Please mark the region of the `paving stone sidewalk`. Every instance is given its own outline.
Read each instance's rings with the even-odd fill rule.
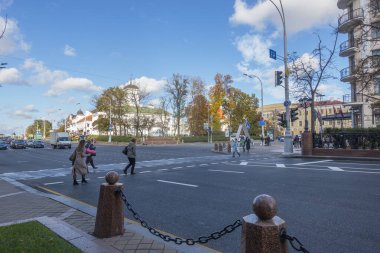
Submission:
[[[199,246],[191,247],[184,245],[170,245],[154,239],[152,235],[142,232],[137,234],[138,229],[136,224],[125,222],[126,231],[123,235],[110,238],[100,239],[91,236],[94,230],[96,210],[95,208],[83,207],[71,199],[62,199],[62,196],[55,196],[51,194],[43,193],[15,181],[10,180],[6,178],[0,178],[0,226],[4,226],[16,223],[24,222],[30,220],[37,220],[46,226],[84,252],[98,253],[102,252],[118,253],[116,252],[133,253],[168,253],[187,252],[192,253],[215,252],[213,250]]]

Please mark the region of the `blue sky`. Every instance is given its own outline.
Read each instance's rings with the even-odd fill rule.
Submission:
[[[175,73],[199,77],[208,85],[212,85],[215,73],[230,74],[234,80],[233,86],[249,93],[255,93],[260,97],[260,86],[258,81],[245,78],[242,73],[256,74],[262,79],[264,90],[264,104],[284,102],[284,88],[274,86],[274,71],[283,68],[281,62],[269,59],[268,52],[269,48],[275,49],[279,55],[283,55],[282,29],[279,16],[274,7],[267,1],[173,0],[148,1],[140,0],[115,0],[111,1],[85,0],[33,0],[0,0],[0,27],[4,26],[4,16],[9,16],[5,36],[0,41],[0,62],[8,63],[7,68],[0,71],[0,111],[4,118],[0,123],[0,133],[9,134],[13,132],[20,134],[36,119],[59,120],[69,113],[75,113],[78,109],[87,110],[92,109],[91,98],[110,86],[122,85],[132,79],[145,86],[150,93],[152,102],[162,95],[165,82]],[[336,25],[338,15],[342,12],[337,8],[335,0],[283,0],[286,15],[288,35],[288,52],[297,51],[300,55],[311,51],[317,43],[314,32],[319,33],[326,44],[330,43],[332,33],[329,24]],[[321,92],[327,94],[326,98],[341,98],[343,94],[349,93],[348,84],[332,81],[321,86]],[[348,64],[345,59],[336,59],[339,70]],[[339,41],[346,40],[345,36],[340,36]]]

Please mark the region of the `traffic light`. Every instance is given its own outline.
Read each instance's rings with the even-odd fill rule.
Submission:
[[[280,86],[282,82],[283,76],[283,72],[281,71],[275,71],[275,86]]]
[[[281,113],[277,115],[278,117],[278,125],[284,128],[286,128],[287,123],[286,120],[286,115],[284,111],[283,113]]]
[[[298,120],[298,108],[291,108],[291,122],[296,122],[294,121]]]

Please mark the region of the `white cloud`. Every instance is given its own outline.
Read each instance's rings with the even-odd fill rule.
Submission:
[[[142,76],[142,77],[132,80],[132,83],[136,83],[148,92],[152,93],[153,92],[157,92],[162,91],[164,87],[167,82],[166,80],[158,80],[151,78],[147,78],[149,77]],[[126,85],[128,84],[130,83],[126,83]]]
[[[160,99],[158,98],[157,98],[150,100],[148,103],[148,105],[151,105],[157,108],[160,104]]]
[[[286,23],[286,28],[288,33],[295,33],[319,26],[337,22],[337,19],[340,12],[336,5],[336,0],[334,3],[330,0],[294,0],[290,1],[283,1],[283,5],[285,13]],[[233,24],[245,24],[251,26],[258,31],[262,31],[267,27],[269,22],[275,27],[282,30],[282,24],[279,13],[277,11],[270,1],[258,1],[256,5],[250,6],[243,0],[235,0],[234,9],[235,11],[230,18],[230,22]]]
[[[31,113],[26,112],[22,110],[16,110],[13,114],[15,117],[27,119],[32,119],[33,115],[32,117]]]
[[[92,91],[97,92],[102,90],[102,88],[98,86],[95,85],[91,80],[84,78],[75,78],[71,77],[66,79],[55,82],[46,93],[47,96],[57,96],[68,90],[85,91]]]
[[[0,85],[24,85],[28,83],[26,81],[22,79],[21,74],[16,68],[5,68],[0,70]]]
[[[10,54],[19,51],[25,51],[25,52],[29,51],[31,46],[26,42],[24,41],[23,36],[20,31],[18,27],[17,21],[8,18],[6,28],[4,35],[4,36],[0,41],[0,54],[3,55]],[[4,17],[0,17],[0,32],[2,32],[5,26],[5,19]]]
[[[348,85],[345,87],[341,85],[334,83],[323,84],[321,83],[317,89],[319,94],[325,95],[324,99],[327,100],[343,100],[343,95],[348,94],[350,94],[350,88]]]
[[[33,59],[28,59],[24,61],[22,68],[32,71],[32,74],[30,78],[30,82],[41,84],[49,84],[50,86],[49,90],[47,91],[45,95],[50,96],[57,96],[62,94],[67,91],[71,90],[78,91],[97,92],[102,90],[101,86],[96,86],[92,81],[86,78],[75,77],[71,77],[67,72],[58,70],[53,71],[45,67],[44,63],[40,61]]]
[[[76,50],[72,47],[68,45],[65,45],[64,50],[64,55],[69,56],[76,56]]]
[[[270,65],[270,60],[268,56],[268,52],[270,47],[272,46],[272,42],[268,39],[264,40],[260,35],[245,34],[245,35],[236,38],[235,43],[237,48],[241,53],[245,62],[249,62],[254,61],[259,64],[264,65]]]
[[[38,108],[37,110],[33,104],[31,104],[26,106],[25,105],[24,110],[27,112],[38,112]]]

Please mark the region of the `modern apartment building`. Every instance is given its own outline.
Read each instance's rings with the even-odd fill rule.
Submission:
[[[380,126],[380,35],[380,0],[338,0],[337,4],[338,8],[343,10],[343,14],[338,18],[338,30],[340,33],[347,34],[347,40],[340,44],[339,56],[348,58],[348,66],[340,71],[340,80],[349,84],[351,89],[351,94],[348,94],[344,97],[345,107],[349,108],[352,113],[352,127],[373,127]]]

